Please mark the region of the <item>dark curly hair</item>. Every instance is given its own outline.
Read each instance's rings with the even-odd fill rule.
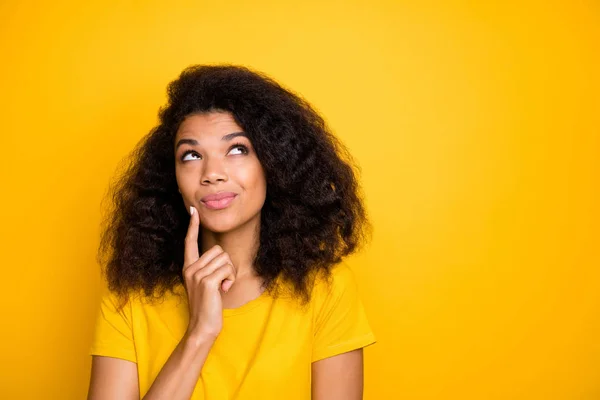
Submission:
[[[174,138],[180,123],[189,115],[217,111],[230,112],[249,137],[265,173],[267,185],[266,199],[261,212],[260,241],[254,264],[255,271],[264,280],[267,290],[273,291],[278,276],[292,285],[293,293],[306,302],[310,297],[310,275],[323,270],[328,278],[332,266],[357,250],[370,239],[371,231],[356,174],[357,167],[343,144],[333,135],[323,119],[305,100],[263,74],[244,67],[228,65],[200,65],[186,68],[168,87],[168,104],[159,110],[159,123],[138,144],[126,160],[120,177],[110,187],[108,199],[113,200],[110,209],[104,220],[98,258],[109,289],[125,301],[131,290],[143,291],[146,296],[158,293],[159,297],[184,281],[182,274],[185,236],[190,219],[177,185],[175,173]]]

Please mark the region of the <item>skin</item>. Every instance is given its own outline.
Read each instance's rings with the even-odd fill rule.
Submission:
[[[259,296],[263,289],[262,282],[253,269],[252,260],[259,244],[260,212],[266,197],[266,181],[264,172],[248,137],[232,135],[243,131],[229,112],[189,115],[180,125],[175,137],[176,179],[185,205],[190,212],[190,223],[186,237],[183,272],[190,311],[190,321],[186,333],[161,370],[144,399],[189,399],[195,386],[207,356],[222,328],[222,309],[238,307]],[[363,390],[363,350],[359,349],[312,363],[312,400],[361,400]],[[136,364],[129,361],[109,357],[93,356],[92,369],[88,399],[140,399]],[[222,191],[237,193],[236,197],[226,209],[210,210],[201,200],[203,196]],[[233,146],[237,143],[246,147]]]
[[[261,279],[257,276],[252,265],[253,258],[258,248],[261,211],[266,195],[266,178],[261,164],[248,137],[242,136],[231,137],[231,134],[242,133],[243,129],[238,125],[230,113],[215,113],[188,116],[180,125],[175,138],[176,177],[180,192],[187,209],[192,206],[198,210],[201,222],[201,244],[203,253],[217,245],[227,254],[236,270],[236,285],[222,295],[224,308],[236,308],[259,296],[263,289]],[[204,196],[221,191],[237,193],[236,197],[228,207],[222,210],[210,210],[201,200]],[[195,140],[197,144],[188,143]]]

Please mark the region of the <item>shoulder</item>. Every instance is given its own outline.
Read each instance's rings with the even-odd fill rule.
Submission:
[[[101,310],[107,316],[109,315],[120,316],[127,319],[131,319],[134,308],[135,309],[143,306],[142,295],[141,291],[129,290],[123,293],[120,293],[110,289],[104,285],[101,291],[100,302]]]
[[[357,280],[351,267],[345,263],[339,263],[332,268],[328,279],[322,277],[316,281],[313,302],[313,329],[314,341],[312,362],[316,361],[321,359],[369,345],[375,341],[374,336],[369,324],[358,289]]]
[[[346,262],[343,261],[331,267],[328,273],[322,270],[317,273],[315,281],[315,288],[319,288],[321,290],[329,290],[342,289],[356,284],[355,274],[351,268]]]
[[[106,286],[102,288],[100,298],[100,308],[101,314],[105,319],[110,320],[113,318],[123,318],[127,320],[131,320],[131,310],[132,296],[128,294],[121,294],[109,289]]]
[[[311,301],[317,305],[321,304],[325,302],[338,300],[343,297],[354,297],[358,295],[358,290],[356,278],[354,272],[347,263],[343,261],[333,266],[328,272],[324,271],[320,271],[316,274]]]

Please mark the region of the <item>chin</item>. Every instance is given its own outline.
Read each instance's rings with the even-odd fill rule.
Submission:
[[[233,231],[239,228],[248,223],[252,223],[253,218],[244,219],[232,218],[228,218],[224,215],[222,216],[212,216],[207,218],[203,218],[202,226],[207,230],[216,233],[225,233]]]
[[[208,230],[215,233],[224,233],[232,231],[244,224],[242,221],[233,220],[222,217],[215,216],[213,217],[204,219],[202,223],[203,227]]]
[[[224,233],[229,232],[236,229],[239,225],[237,224],[218,223],[214,223],[204,222],[206,223],[202,223],[202,227],[207,230],[211,232],[218,233]]]
[[[238,226],[222,226],[220,225],[216,227],[210,226],[204,226],[206,227],[204,228],[213,233],[222,234],[230,232],[235,230]]]

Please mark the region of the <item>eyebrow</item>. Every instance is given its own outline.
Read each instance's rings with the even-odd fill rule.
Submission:
[[[248,135],[244,132],[235,132],[226,135],[222,137],[221,141],[229,141],[236,137],[245,137],[249,139]],[[198,145],[198,141],[194,139],[183,139],[179,140],[175,147],[176,151],[181,145],[186,144],[194,145]]]

